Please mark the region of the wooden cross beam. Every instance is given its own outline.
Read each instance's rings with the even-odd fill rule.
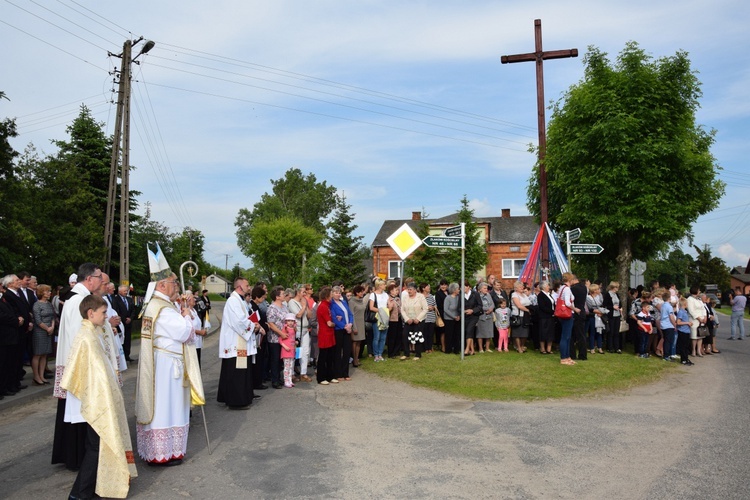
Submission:
[[[537,105],[539,146],[538,148],[539,170],[540,200],[540,211],[542,227],[548,221],[547,199],[547,179],[544,161],[546,150],[546,132],[544,98],[543,61],[547,59],[554,59],[574,57],[578,57],[578,49],[547,51],[542,50],[542,33],[541,20],[537,18],[534,22],[535,32],[535,52],[531,53],[501,56],[502,64],[532,61],[536,62]],[[545,230],[542,248],[542,264],[548,263],[548,249]]]

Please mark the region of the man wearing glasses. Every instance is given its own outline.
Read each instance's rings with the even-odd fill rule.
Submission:
[[[77,272],[77,282],[71,291],[72,296],[66,301],[62,311],[59,330],[56,357],[55,383],[53,394],[58,400],[52,456],[52,464],[63,463],[69,470],[76,470],[80,468],[85,448],[86,424],[80,414],[80,401],[59,386],[64,372],[66,362],[76,334],[80,331],[83,319],[79,310],[83,298],[98,290],[102,284],[103,274],[98,265],[89,262],[80,265]]]

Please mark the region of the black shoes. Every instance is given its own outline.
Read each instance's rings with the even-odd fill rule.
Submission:
[[[275,383],[271,386],[275,389],[281,389],[283,388],[283,384],[279,383]]]

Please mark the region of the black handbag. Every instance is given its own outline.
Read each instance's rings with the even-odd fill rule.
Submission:
[[[373,323],[377,322],[377,317],[376,315],[377,313],[373,311],[369,308],[369,302],[368,300],[367,308],[365,314],[365,321],[368,323]],[[377,301],[377,296],[374,292],[373,294],[374,300],[374,304],[376,309],[378,308]]]
[[[510,326],[513,328],[519,327],[523,326],[523,317],[521,316],[516,315],[512,315],[510,319]]]

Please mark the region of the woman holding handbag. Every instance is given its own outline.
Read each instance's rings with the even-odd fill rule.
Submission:
[[[580,309],[575,308],[573,301],[573,296],[570,287],[570,282],[575,279],[575,275],[571,273],[564,273],[562,277],[563,284],[560,289],[558,298],[556,302],[554,315],[560,321],[562,330],[560,344],[560,363],[564,365],[574,365],[577,363],[570,358],[570,343],[573,326],[573,312],[580,313]]]

